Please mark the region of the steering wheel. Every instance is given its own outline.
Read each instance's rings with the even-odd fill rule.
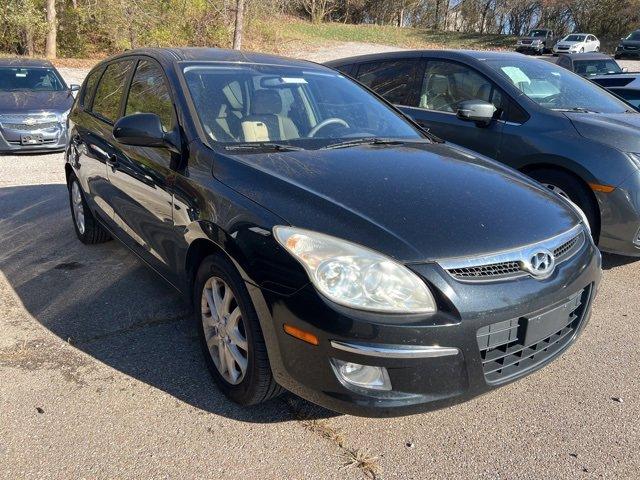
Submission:
[[[562,92],[558,92],[558,93],[553,94],[543,98],[540,101],[540,103],[554,103],[562,96]]]
[[[338,124],[343,126],[347,128],[350,128],[349,124],[345,121],[339,118],[332,117],[334,118],[329,118],[325,120],[313,127],[307,135],[308,138],[312,138],[322,129],[329,125],[334,124]]]

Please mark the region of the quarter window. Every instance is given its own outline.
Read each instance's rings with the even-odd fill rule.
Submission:
[[[130,60],[113,63],[108,65],[98,85],[95,96],[92,111],[108,121],[114,122],[120,117],[120,107],[125,88],[126,82],[132,70],[134,62]]]
[[[97,69],[91,72],[90,72],[85,83],[85,85],[80,98],[80,105],[84,107],[90,105],[93,98],[95,92],[95,88],[100,76],[102,69]]]
[[[126,108],[126,115],[138,113],[152,113],[159,116],[164,130],[169,132],[173,127],[173,104],[165,78],[160,66],[155,62],[148,60],[141,60],[138,65],[130,87]]]
[[[389,61],[363,64],[359,66],[357,77],[359,82],[370,88],[390,102],[394,104],[407,104],[410,91],[414,85],[419,62],[412,60],[398,60],[396,61]]]

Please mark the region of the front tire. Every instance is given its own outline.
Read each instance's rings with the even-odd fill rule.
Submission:
[[[97,220],[89,208],[77,177],[71,176],[68,186],[70,206],[75,230],[77,236],[80,241],[85,244],[94,244],[103,243],[111,239],[111,236]]]
[[[246,406],[261,403],[280,394],[283,390],[275,381],[272,374],[264,340],[257,315],[250,296],[242,279],[233,264],[220,253],[205,258],[200,265],[194,282],[193,303],[194,316],[198,329],[205,360],[212,376],[218,387],[228,398],[241,405]]]

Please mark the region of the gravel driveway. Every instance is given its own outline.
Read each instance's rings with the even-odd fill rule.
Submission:
[[[116,242],[87,247],[75,239],[67,202],[62,155],[0,156],[0,479],[134,478],[317,479],[378,477],[388,479],[467,478],[513,479],[570,478],[638,479],[640,468],[640,335],[638,309],[640,302],[640,261],[606,255],[604,277],[589,326],[575,345],[560,359],[531,376],[465,404],[432,413],[394,419],[369,419],[333,414],[288,394],[260,407],[241,409],[228,402],[216,389],[205,369],[187,307],[176,293]],[[382,48],[358,44],[347,44],[307,55],[318,61]],[[78,83],[87,71],[76,69],[60,69],[70,82]]]

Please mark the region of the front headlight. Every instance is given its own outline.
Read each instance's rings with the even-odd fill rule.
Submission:
[[[630,152],[631,153],[627,153],[627,154],[631,159],[634,164],[639,168],[640,168],[640,153],[636,153]]]
[[[276,226],[273,230],[276,239],[306,270],[312,283],[320,293],[335,303],[356,309],[388,313],[429,313],[437,311],[435,301],[426,284],[415,274],[404,266],[392,259],[365,247],[327,235],[307,230],[284,226]]]
[[[59,121],[62,123],[66,123],[67,120],[70,112],[70,109],[60,114],[58,114]]]

